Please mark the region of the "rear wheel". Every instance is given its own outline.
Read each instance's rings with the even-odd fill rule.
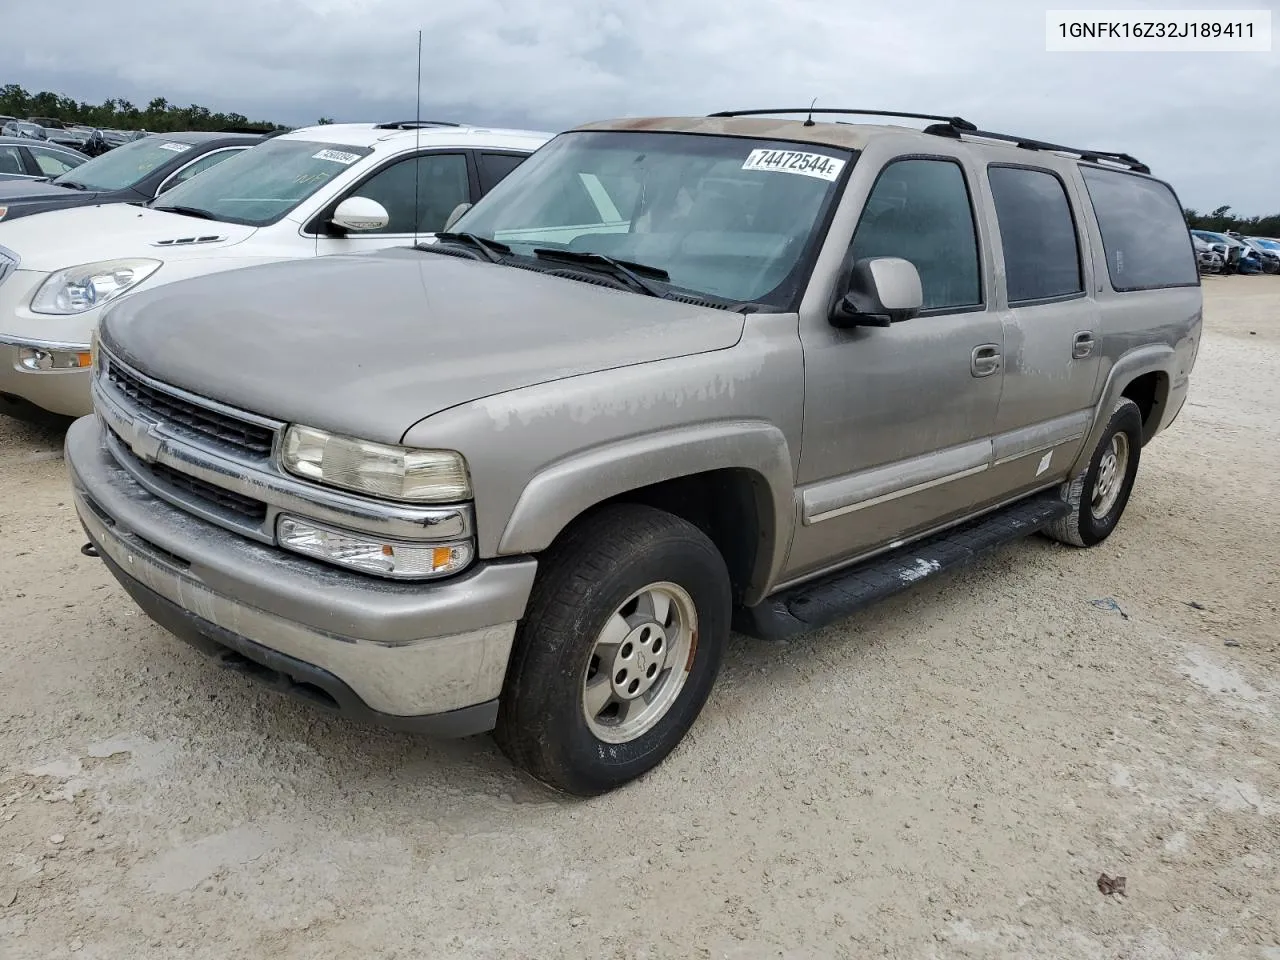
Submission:
[[[1071,506],[1071,512],[1045,529],[1045,534],[1055,540],[1077,546],[1092,546],[1107,538],[1115,528],[1126,507],[1136,476],[1142,444],[1143,426],[1140,410],[1132,400],[1122,397],[1114,406],[1107,426],[1084,473],[1067,484],[1064,496]]]
[[[565,792],[586,796],[604,793],[649,771],[666,757],[696,720],[714,684],[729,631],[731,596],[728,572],[718,549],[700,530],[682,519],[650,507],[626,504],[605,508],[573,528],[545,555],[526,618],[519,632],[503,692],[495,737],[506,754],[535,777]]]

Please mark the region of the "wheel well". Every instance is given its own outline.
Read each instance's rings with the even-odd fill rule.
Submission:
[[[664,510],[690,522],[708,536],[719,550],[728,568],[735,602],[740,602],[752,584],[765,576],[770,537],[775,529],[771,499],[764,478],[752,471],[741,469],[720,469],[678,478],[631,490],[605,501],[597,506],[616,503],[638,503]]]
[[[1144,443],[1154,435],[1163,416],[1165,403],[1168,395],[1169,381],[1167,375],[1161,372],[1153,372],[1136,377],[1122,390],[1122,396],[1131,400],[1139,407],[1143,422]]]

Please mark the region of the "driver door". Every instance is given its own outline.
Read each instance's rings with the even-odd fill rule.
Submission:
[[[1003,376],[1003,326],[983,278],[990,275],[971,199],[973,173],[959,155],[893,158],[878,173],[851,240],[851,259],[898,256],[914,263],[921,277],[924,310],[912,319],[885,327],[835,328],[823,317],[808,317],[801,325],[805,370],[803,445],[799,470],[800,515],[784,579],[801,577],[891,545],[973,511],[990,495],[987,477]]]

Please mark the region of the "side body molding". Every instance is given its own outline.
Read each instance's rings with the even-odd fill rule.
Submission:
[[[653,484],[715,470],[736,469],[754,475],[761,533],[746,602],[756,603],[779,576],[790,542],[795,514],[792,456],[785,435],[778,427],[763,421],[720,421],[686,426],[678,429],[647,434],[591,448],[551,464],[533,476],[521,494],[501,536],[498,549],[500,555],[535,554],[549,546],[562,529],[585,510],[618,495]]]

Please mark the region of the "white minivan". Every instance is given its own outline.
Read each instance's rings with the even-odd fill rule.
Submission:
[[[182,279],[274,260],[359,252],[423,241],[442,229],[457,208],[474,202],[552,136],[548,133],[486,128],[429,121],[377,124],[329,124],[302,129],[274,137],[227,160],[145,204],[113,204],[47,212],[0,224],[0,413],[22,413],[33,408],[71,417],[89,413],[90,340],[103,305],[131,292]]]

